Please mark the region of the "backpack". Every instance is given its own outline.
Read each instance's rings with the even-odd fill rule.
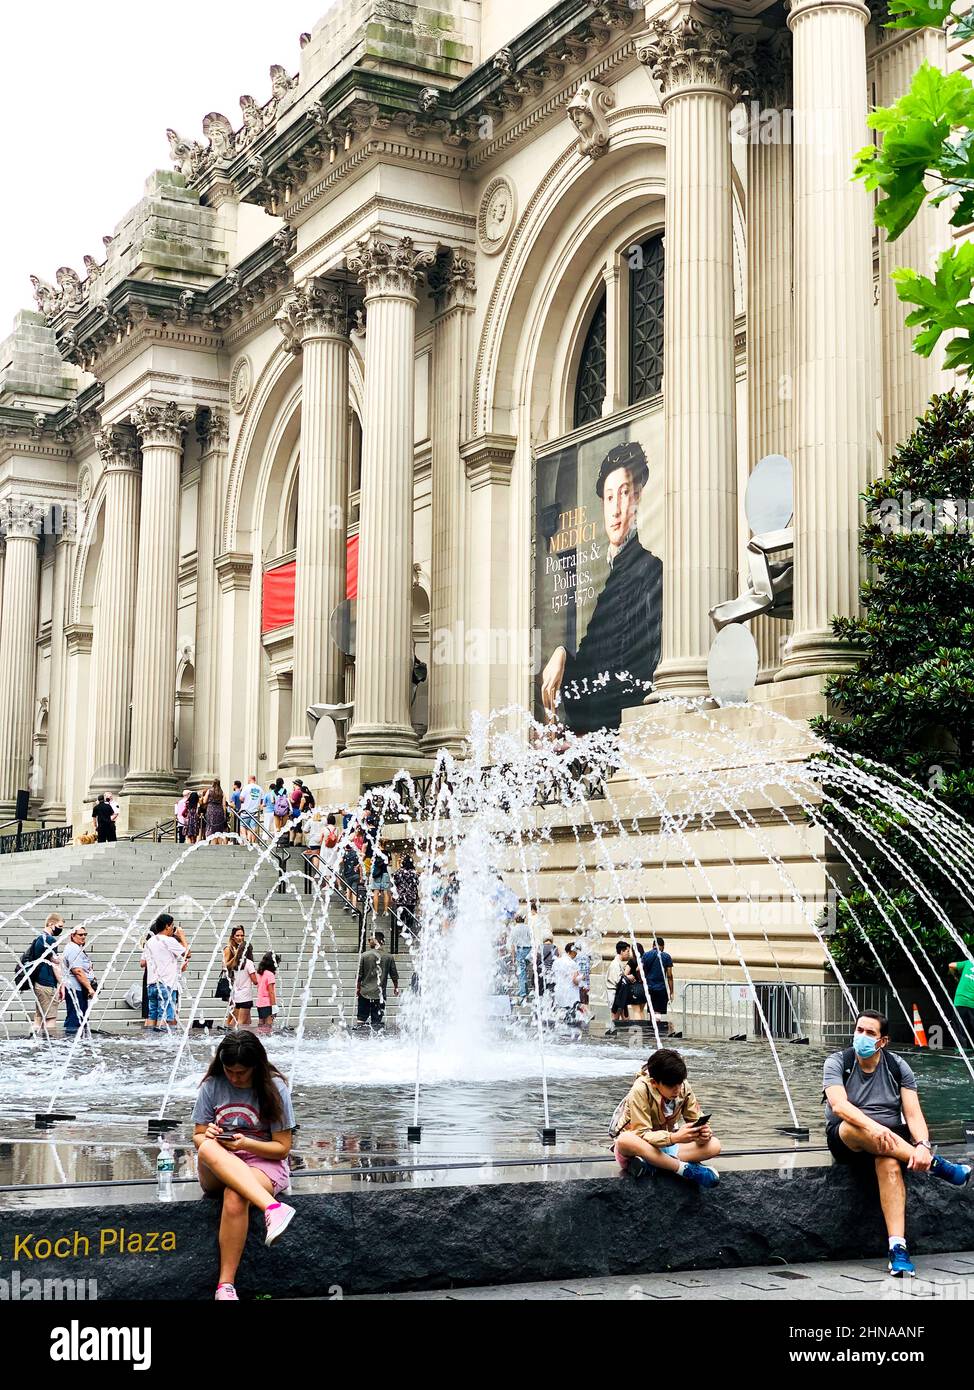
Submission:
[[[626,1129],[629,1121],[629,1104],[628,1094],[616,1106],[609,1122],[608,1131],[610,1138],[614,1140]]]
[[[274,805],[274,814],[278,817],[285,817],[289,815],[290,811],[290,802],[287,793],[282,791],[277,796]]]
[[[333,848],[339,843],[339,836],[335,827],[329,827],[325,839],[325,844],[327,848]]]
[[[43,936],[39,936],[33,940],[31,944],[21,956],[15,968],[14,978],[17,988],[22,991],[31,988],[33,972],[30,967],[43,954],[45,949]],[[40,950],[38,950],[38,943],[40,943]]]

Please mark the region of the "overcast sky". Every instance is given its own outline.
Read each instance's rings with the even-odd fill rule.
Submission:
[[[145,178],[156,168],[171,168],[166,127],[202,142],[201,120],[207,112],[223,111],[237,128],[241,123],[239,97],[247,92],[261,105],[271,96],[269,65],[279,63],[293,74],[299,68],[299,39],[331,6],[332,0],[168,0],[156,6],[131,0],[9,0],[3,7],[0,84],[6,118],[2,163],[6,192],[0,284],[0,340],[9,333],[16,310],[35,307],[29,277],[32,272],[53,285],[57,269],[67,264],[83,275],[83,254],[104,259],[102,238],[141,197]]]

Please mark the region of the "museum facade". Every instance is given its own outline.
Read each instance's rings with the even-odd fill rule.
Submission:
[[[941,32],[888,30],[861,0],[743,0],[727,6],[531,0],[340,0],[300,42],[299,70],[273,65],[269,101],[241,97],[241,122],[210,111],[199,138],[168,132],[174,168],[155,172],[98,257],[34,282],[36,311],[23,312],[0,352],[0,811],[28,788],[33,816],[81,826],[98,791],[119,793],[126,829],[168,813],[181,786],[282,773],[347,796],[398,768],[427,769],[440,747],[460,754],[473,713],[540,704],[552,649],[572,655],[624,551],[610,539],[608,452],[645,460],[632,505],[640,545],[656,557],[658,643],[647,698],[706,694],[711,607],[739,593],[744,525],[741,501],[749,470],[768,453],[792,459],[795,476],[794,620],[760,619],[757,700],[812,711],[825,675],[846,661],[829,620],[857,609],[859,493],[946,375],[916,354],[888,273],[898,263],[925,269],[952,234],[941,212],[926,209],[892,249],[873,236],[871,198],[848,175],[868,135],[866,107],[895,100],[923,59],[960,65]],[[337,747],[318,737],[310,707],[334,723]]]

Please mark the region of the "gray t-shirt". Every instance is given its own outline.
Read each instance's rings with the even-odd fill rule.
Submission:
[[[835,1085],[844,1085],[849,1101],[877,1123],[892,1127],[902,1124],[900,1092],[883,1058],[872,1075],[863,1072],[857,1059],[848,1080],[843,1082],[843,1053],[839,1051],[829,1055],[824,1064],[823,1085],[826,1089]],[[895,1056],[901,1071],[901,1084],[903,1089],[917,1090],[915,1075],[903,1058],[896,1054],[886,1053],[890,1057]],[[826,1124],[832,1123],[836,1117],[826,1100]]]
[[[93,962],[83,947],[70,941],[63,952],[63,962],[64,982],[67,988],[75,992],[81,992],[85,989],[81,981],[73,973],[74,969],[81,969],[86,975],[90,984],[93,971]]]
[[[224,1077],[206,1077],[200,1086],[192,1116],[194,1124],[216,1123],[226,1128],[236,1129],[242,1136],[265,1142],[271,1140],[271,1130],[261,1122],[258,1096],[253,1089],[234,1086]],[[278,1132],[295,1129],[295,1119],[289,1090],[282,1078],[274,1078],[282,1103],[283,1117],[275,1127]]]

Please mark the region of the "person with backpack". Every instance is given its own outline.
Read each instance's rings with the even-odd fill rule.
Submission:
[[[274,832],[279,833],[288,825],[290,814],[290,799],[285,787],[284,779],[280,777],[275,785],[275,796],[273,810]]]
[[[877,1010],[863,1010],[857,1018],[851,1047],[831,1054],[825,1061],[823,1076],[827,1144],[835,1162],[864,1170],[874,1169],[878,1181],[880,1202],[888,1233],[888,1272],[895,1277],[914,1277],[917,1271],[909,1256],[905,1235],[906,1190],[902,1168],[928,1173],[961,1188],[971,1179],[971,1165],[950,1162],[932,1151],[927,1124],[919,1102],[915,1074],[903,1058],[889,1050],[889,1027],[887,1018]]]
[[[64,922],[60,914],[51,913],[46,920],[44,928],[21,958],[25,974],[35,997],[35,1013],[31,1028],[31,1037],[48,1037],[57,1020],[58,1005],[65,996],[60,961],[57,954],[57,941],[64,928]]]
[[[670,1049],[660,1049],[651,1055],[637,1076],[628,1094],[616,1109],[609,1128],[617,1161],[630,1176],[640,1178],[652,1168],[661,1168],[702,1188],[711,1188],[719,1182],[719,1174],[705,1164],[721,1152],[721,1144],[714,1135],[688,1082],[686,1064],[680,1053]]]

